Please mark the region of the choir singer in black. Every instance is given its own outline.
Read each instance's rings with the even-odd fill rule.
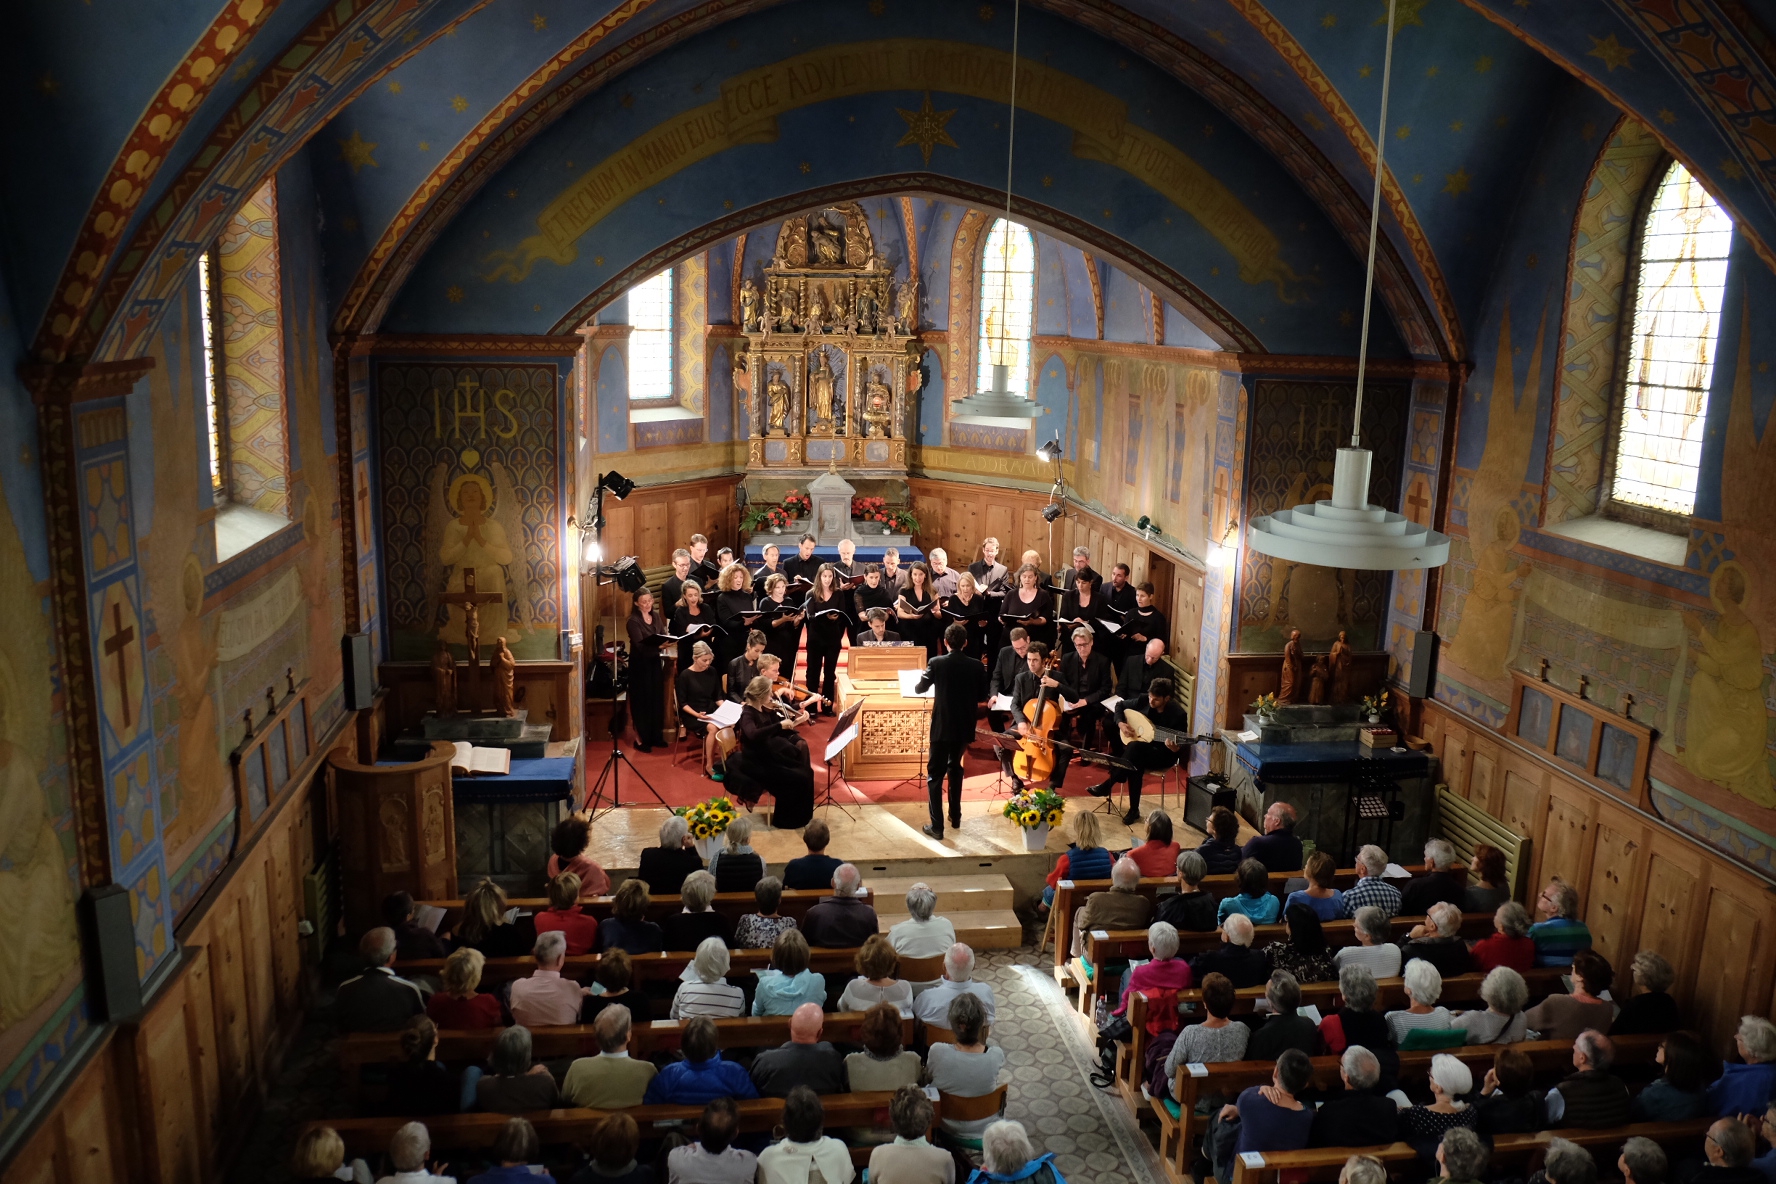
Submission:
[[[960,624],[950,624],[943,634],[947,653],[931,662],[915,687],[919,694],[935,688],[932,716],[928,768],[928,800],[931,823],[921,829],[927,836],[940,840],[944,837],[942,788],[947,773],[949,789],[949,822],[952,829],[961,827],[962,755],[974,735],[976,710],[986,691],[986,673],[980,661],[966,653],[968,629]]]

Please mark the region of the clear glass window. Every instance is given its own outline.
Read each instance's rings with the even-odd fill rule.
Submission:
[[[632,400],[669,399],[673,396],[673,270],[668,268],[630,288],[627,301],[631,332],[628,351],[630,396]]]
[[[224,480],[222,461],[222,424],[218,406],[218,382],[215,331],[213,313],[214,292],[212,282],[214,260],[210,252],[204,252],[199,262],[200,311],[204,377],[204,400],[208,446],[208,466],[212,493],[219,498],[224,494]]]
[[[1011,393],[1028,397],[1034,305],[1034,250],[1032,236],[1026,227],[998,218],[990,230],[983,253],[980,280],[980,309],[977,390],[991,390],[994,364],[1008,366],[1007,386]]]

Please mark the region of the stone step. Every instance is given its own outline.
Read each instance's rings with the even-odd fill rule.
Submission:
[[[968,910],[939,913],[953,923],[957,934],[957,940],[976,950],[1018,948],[1024,944],[1022,924],[1010,908],[989,910]],[[895,923],[906,917],[879,914],[880,931],[885,933]]]
[[[907,913],[904,897],[913,884],[923,882],[937,894],[936,914],[950,916],[958,912],[1009,911],[1013,905],[1013,889],[1008,879],[1001,874],[981,873],[966,875],[915,877],[866,877],[866,883],[874,895],[873,902],[880,916],[904,919]]]

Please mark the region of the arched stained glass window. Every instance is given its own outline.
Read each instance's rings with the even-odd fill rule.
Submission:
[[[979,289],[980,322],[979,327],[977,390],[993,390],[994,365],[1007,366],[1006,389],[1017,396],[1028,397],[1034,305],[1034,245],[1027,227],[998,218],[990,230],[983,253]]]
[[[1674,162],[1660,183],[1642,229],[1629,356],[1623,388],[1610,494],[1612,501],[1669,515],[1688,516],[1693,513],[1704,424],[1713,370],[1733,226],[1731,219],[1682,165]]]
[[[628,344],[629,390],[631,400],[670,399],[673,395],[673,270],[668,268],[644,280],[629,290],[627,298],[628,315],[631,332]]]

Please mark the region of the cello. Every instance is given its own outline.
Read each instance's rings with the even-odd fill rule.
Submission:
[[[1012,759],[1013,771],[1020,780],[1027,782],[1042,781],[1050,776],[1054,766],[1054,749],[1051,737],[1060,724],[1062,713],[1060,706],[1050,698],[1050,688],[1043,684],[1037,697],[1025,704],[1023,736]],[[1042,675],[1045,679],[1058,663],[1058,656],[1050,654],[1044,663]]]

